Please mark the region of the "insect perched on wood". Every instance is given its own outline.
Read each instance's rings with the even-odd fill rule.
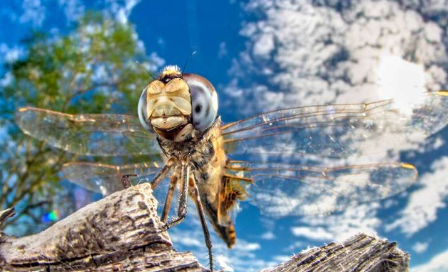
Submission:
[[[85,114],[73,115],[29,107],[19,109],[16,116],[17,123],[24,132],[49,144],[73,153],[90,156],[103,156],[157,154],[164,160],[117,166],[98,163],[72,162],[65,165],[63,171],[66,178],[89,189],[106,195],[125,188],[120,176],[137,182],[143,178],[151,179],[153,189],[157,191],[165,177],[170,178],[161,218],[167,228],[180,222],[186,216],[188,196],[194,201],[201,221],[210,260],[210,269],[213,270],[212,246],[206,220],[206,214],[216,232],[230,248],[236,243],[236,236],[231,214],[240,201],[249,200],[260,208],[264,214],[275,216],[328,213],[364,202],[382,199],[402,191],[415,181],[417,174],[415,167],[411,164],[395,162],[364,162],[362,158],[374,158],[373,154],[386,143],[384,139],[396,146],[416,138],[429,136],[444,127],[448,121],[446,109],[448,105],[447,91],[428,92],[420,105],[413,107],[409,114],[398,110],[393,100],[385,100],[368,103],[326,105],[290,108],[268,112],[230,124],[222,124],[218,112],[218,97],[213,85],[206,79],[198,75],[183,73],[175,66],[168,66],[161,73],[158,78],[149,83],[142,92],[138,106],[138,118],[133,116],[108,114]],[[179,193],[177,213],[171,218],[169,214],[174,193],[177,189]]]

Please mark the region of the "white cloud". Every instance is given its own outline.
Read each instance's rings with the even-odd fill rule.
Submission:
[[[218,53],[218,57],[221,58],[222,58],[228,55],[227,44],[225,42],[221,42],[219,45]]]
[[[340,213],[322,216],[306,216],[301,219],[301,222],[305,224],[293,229],[293,234],[297,234],[312,240],[342,241],[360,232],[376,236],[376,231],[381,225],[381,221],[377,215],[377,210],[380,206],[376,203],[357,205],[356,207],[351,207]]]
[[[306,242],[302,241],[300,239],[297,241],[295,241],[289,245],[286,249],[286,252],[297,252],[297,249],[302,249],[307,247],[309,245]]]
[[[408,114],[412,114],[412,108],[416,106],[420,101],[424,100],[424,95],[426,90],[425,85],[426,84],[424,66],[421,64],[416,64],[405,60],[398,56],[381,56],[377,70],[377,74],[378,78],[377,81],[379,85],[378,91],[379,97],[386,98],[393,98],[396,100],[395,105],[400,111]]]
[[[106,11],[111,13],[119,22],[126,23],[128,22],[128,19],[131,13],[133,8],[141,1],[139,0],[129,0],[121,1],[109,0],[105,0],[106,6]]]
[[[448,195],[448,157],[444,157],[434,162],[431,167],[432,172],[422,175],[419,181],[420,188],[410,194],[408,202],[405,208],[400,213],[396,220],[386,226],[386,230],[390,230],[398,228],[405,234],[409,236],[413,235],[433,222],[437,219],[437,211],[447,206],[446,205],[445,201]]]
[[[149,55],[148,60],[149,63],[145,66],[148,71],[156,71],[160,69],[164,64],[165,66],[165,60],[158,56],[156,52],[153,52]],[[144,65],[146,64],[145,62]]]
[[[243,94],[254,98],[254,108],[263,111],[281,107],[318,104],[334,102],[356,102],[394,97],[399,89],[398,97],[409,97],[409,88],[405,87],[412,85],[412,89],[421,90],[425,87],[438,88],[445,82],[446,74],[437,63],[443,59],[447,59],[442,39],[443,29],[433,22],[425,22],[422,16],[415,11],[403,9],[396,3],[388,1],[360,1],[353,4],[352,8],[340,12],[328,7],[313,6],[309,1],[278,0],[274,1],[252,0],[246,9],[262,11],[267,19],[246,23],[240,34],[249,38],[249,45],[232,67],[236,77],[244,78],[253,73],[264,76],[271,87],[263,88],[264,84],[253,84],[245,89]],[[384,77],[389,78],[394,71],[394,84],[387,84],[384,89]],[[385,65],[391,61],[396,70],[384,69]],[[408,75],[399,81],[395,72]],[[226,90],[232,93],[236,88],[235,83]],[[416,75],[409,78],[409,71]],[[248,100],[240,99],[247,106]],[[276,41],[274,50],[272,40]]]
[[[343,150],[353,150],[353,156],[337,163],[353,164],[397,161],[400,151],[418,148],[424,137],[435,132],[446,124],[447,116],[435,118],[444,106],[422,99],[426,88],[438,89],[446,83],[446,74],[439,60],[448,60],[443,39],[443,28],[433,22],[424,20],[422,14],[402,8],[399,3],[388,1],[357,1],[347,9],[337,10],[327,6],[314,6],[311,1],[278,0],[274,1],[251,0],[246,9],[264,14],[263,19],[245,24],[241,32],[249,41],[246,49],[235,62],[231,70],[235,78],[226,90],[240,107],[242,113],[247,115],[274,109],[330,103],[350,103],[395,98],[394,108],[400,109],[400,115],[389,116],[377,121],[378,128],[347,128],[346,133],[339,139],[346,140],[347,144],[337,142]],[[411,107],[422,102],[425,110],[414,113],[411,127],[401,127],[410,120]],[[286,150],[296,154],[311,152],[293,141],[291,147]],[[319,143],[312,142],[310,150],[320,155]],[[266,81],[247,82],[254,75]],[[420,129],[416,128],[423,114],[424,121]],[[306,136],[318,138],[310,132]],[[304,163],[301,154],[297,160]],[[289,153],[282,156],[292,158]]]
[[[238,250],[243,251],[249,252],[258,250],[261,248],[260,244],[256,243],[250,243],[243,240],[244,241],[239,241],[234,247],[234,249]]]
[[[58,0],[59,5],[63,8],[64,12],[66,18],[69,22],[78,20],[84,13],[85,9],[85,8],[82,3],[81,0]]]
[[[255,42],[254,45],[253,51],[254,55],[257,55],[264,58],[269,56],[274,49],[275,49],[274,40],[274,35],[272,34],[265,34],[267,35],[262,35],[258,37],[258,41]]]
[[[120,22],[127,23],[130,15],[133,9],[141,0],[127,0],[123,1],[109,0],[102,0],[95,3],[96,7],[102,8],[103,12],[112,16]],[[26,23],[31,22],[35,26],[40,27],[48,15],[47,12],[49,6],[46,1],[36,0],[25,0],[22,4],[23,12],[20,16],[20,23]],[[72,22],[77,20],[84,15],[86,7],[83,0],[57,0],[58,4],[63,10],[65,17],[68,22]]]
[[[419,242],[415,243],[412,247],[413,251],[415,251],[417,253],[421,253],[425,252],[428,248],[429,244],[428,242]]]
[[[232,266],[230,265],[231,261],[227,257],[222,255],[218,255],[217,257],[216,255],[216,260],[217,264],[222,271],[227,272],[233,272],[234,270]]]
[[[25,0],[22,2],[22,6],[23,12],[19,19],[21,23],[25,23],[30,22],[35,26],[41,26],[45,18],[45,15],[46,9],[42,4],[40,0]]]
[[[236,98],[234,102],[239,103],[241,112],[247,115],[281,108],[331,103],[350,103],[395,98],[399,101],[394,106],[409,114],[409,107],[422,100],[422,95],[427,89],[438,90],[446,85],[447,75],[443,62],[448,61],[444,27],[426,18],[417,8],[413,9],[404,6],[397,1],[340,1],[331,1],[335,7],[341,4],[342,9],[324,5],[313,5],[313,1],[276,0],[252,0],[246,6],[247,10],[263,15],[259,20],[246,23],[240,33],[248,39],[247,47],[234,62],[231,71],[235,78],[225,91],[228,95]],[[440,119],[432,112],[433,104],[424,104],[423,108],[429,112],[424,121],[437,120],[419,131],[414,125],[409,129],[395,131],[397,122],[385,123],[385,130],[371,131],[357,129],[346,136],[356,141],[350,145],[363,159],[354,158],[350,163],[397,161],[401,150],[417,149],[424,138],[446,125],[446,116]],[[378,204],[366,205],[362,204],[338,214],[322,217],[304,217],[303,221],[307,226],[299,228],[301,234],[313,239],[313,229],[321,230],[322,237],[342,239],[360,231],[374,234],[382,224],[377,215]],[[305,207],[302,202],[300,191],[273,199],[272,195],[257,195],[264,199],[271,198],[269,208],[279,215],[297,212]],[[428,11],[432,7],[434,12],[442,1],[418,1]],[[423,211],[416,214],[428,216],[418,221],[436,220],[428,208],[417,208]],[[307,203],[321,207],[320,203],[332,203],[330,198],[320,199]],[[403,228],[420,228],[409,221],[397,225]],[[409,187],[414,181],[395,183],[403,189]],[[404,133],[415,132],[410,138],[402,137]],[[437,201],[435,209],[444,205],[442,201]],[[441,105],[435,105],[439,113],[443,111]],[[249,81],[254,74],[259,81]],[[421,112],[416,112],[413,117],[421,117]],[[288,209],[274,210],[282,205]],[[351,194],[356,198],[363,198],[358,194]],[[321,160],[322,165],[328,161]],[[347,188],[342,186],[336,190]],[[367,135],[368,140],[362,140]]]
[[[185,235],[185,233],[174,232],[170,233],[171,240],[174,241],[172,242],[178,246],[181,245],[192,247],[200,247],[204,246],[204,244],[203,240],[198,239],[198,238]]]
[[[272,240],[276,238],[275,234],[271,231],[270,231],[263,233],[260,237],[261,239],[266,240]]]
[[[294,235],[296,236],[300,236],[305,237],[309,239],[316,240],[331,240],[333,237],[332,233],[329,232],[325,229],[321,227],[315,227],[317,228],[311,227],[293,227],[291,230]]]
[[[24,49],[18,45],[10,46],[9,46],[5,43],[1,43],[0,46],[0,63],[12,63],[17,60],[24,55]]]
[[[293,256],[283,255],[277,255],[273,257],[273,260],[278,262],[279,263],[283,263],[289,261],[292,257]]]
[[[448,271],[448,261],[447,263],[448,257],[448,250],[445,251],[440,253],[436,255],[427,262],[425,263],[411,268],[411,272],[444,272]]]
[[[447,14],[448,10],[448,1],[446,0],[407,0],[403,1],[403,0],[401,2],[404,6],[404,7],[412,9],[417,9],[423,14],[427,16],[431,16],[435,19],[437,20],[438,19],[442,21],[445,20],[445,16],[442,16]],[[439,17],[441,18],[436,18]]]
[[[0,79],[0,87],[4,87],[12,83],[13,79],[12,73],[11,72],[7,72],[3,77],[3,78]]]

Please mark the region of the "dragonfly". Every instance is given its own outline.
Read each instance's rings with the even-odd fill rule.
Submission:
[[[166,230],[182,221],[186,216],[188,198],[195,204],[203,230],[211,269],[213,271],[212,245],[206,217],[220,238],[231,248],[236,242],[233,213],[240,202],[247,201],[257,206],[266,215],[276,217],[290,215],[328,214],[362,203],[384,199],[401,192],[413,184],[417,177],[416,167],[409,163],[392,161],[371,161],[382,146],[392,143],[394,147],[417,141],[421,141],[445,127],[448,122],[448,91],[426,92],[421,102],[405,114],[393,99],[364,103],[319,105],[295,107],[271,111],[231,123],[223,123],[218,113],[218,94],[211,82],[202,76],[183,72],[176,66],[168,66],[144,88],[139,100],[136,116],[117,114],[68,114],[40,108],[26,107],[17,110],[16,119],[18,126],[27,134],[65,151],[86,156],[157,155],[153,161],[121,165],[74,161],[65,164],[62,171],[68,180],[105,196],[128,187],[122,177],[130,178],[133,183],[150,181],[155,192],[165,184],[166,189],[161,217]],[[171,217],[173,197],[177,205]]]

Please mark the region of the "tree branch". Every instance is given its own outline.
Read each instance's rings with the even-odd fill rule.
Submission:
[[[189,252],[176,252],[167,233],[158,232],[161,223],[157,215],[156,201],[153,197],[150,184],[145,183],[115,193],[99,201],[85,207],[40,233],[22,238],[7,237],[0,232],[0,271],[20,272],[25,271],[171,271],[208,271],[200,265],[195,257]],[[396,244],[363,234],[359,234],[342,243],[334,243],[318,248],[313,248],[292,257],[288,262],[264,271],[268,272],[311,271],[361,271],[368,272],[391,271],[407,271],[409,255],[397,248]],[[0,211],[0,225],[13,214],[13,210]]]

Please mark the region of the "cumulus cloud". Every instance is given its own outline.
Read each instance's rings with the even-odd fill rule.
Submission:
[[[56,15],[59,23],[53,30],[60,28],[60,18],[64,18],[67,23],[74,22],[84,15],[86,8],[87,1],[83,0],[57,0],[57,6],[54,5],[53,1],[31,0],[23,0],[21,6],[22,9],[20,13],[8,12],[8,17],[14,24],[17,20],[22,26],[29,27],[30,24],[34,28],[38,29],[44,25],[44,21],[52,16]],[[133,9],[141,0],[126,0],[122,1],[110,0],[103,0],[101,1],[96,1],[93,6],[96,9],[108,15],[113,17],[122,23],[126,23]],[[60,11],[63,11],[63,17],[60,16]],[[58,6],[61,9],[54,8]],[[90,3],[88,6],[92,6]]]
[[[85,8],[81,0],[58,0],[58,2],[61,7],[64,11],[65,16],[66,18],[69,22],[78,20],[84,13],[85,12]]]
[[[22,6],[23,12],[19,20],[22,23],[26,23],[30,22],[34,26],[41,26],[45,18],[45,13],[46,9],[40,0],[26,0],[22,2]]]
[[[9,47],[6,43],[1,43],[0,46],[0,62],[12,63],[13,62],[17,60],[24,55],[24,50],[22,47],[16,46]]]
[[[272,240],[276,238],[275,234],[271,231],[270,231],[263,233],[260,237],[261,239],[266,240]]]
[[[331,240],[333,237],[333,235],[325,229],[321,227],[315,227],[311,228],[307,227],[293,227],[291,230],[294,235],[297,236],[302,236],[312,240]]]
[[[418,232],[433,222],[437,219],[437,211],[442,208],[446,207],[446,201],[448,194],[448,157],[444,156],[432,164],[431,169],[433,171],[425,174],[419,179],[420,188],[410,194],[407,205],[403,210],[399,212],[400,216],[398,216],[396,220],[386,226],[386,230],[398,229],[408,236],[410,236]]]
[[[135,6],[141,1],[139,0],[129,0],[121,1],[109,0],[105,0],[106,9],[105,11],[114,15],[117,20],[123,23],[127,23],[129,18],[130,14]]]
[[[233,262],[226,257],[222,255],[218,255],[217,257],[216,255],[216,261],[221,270],[225,272],[233,272],[234,270],[231,264]]]
[[[448,250],[446,250],[436,255],[427,262],[418,266],[411,268],[411,272],[444,272],[448,271],[448,261],[447,263],[448,257]]]
[[[440,24],[446,24],[445,17],[448,13],[448,0],[399,0],[400,4],[405,8],[417,10],[422,14],[428,17],[432,17],[434,20],[438,20]]]
[[[275,1],[253,0],[246,6],[247,10],[263,13],[262,19],[246,23],[240,33],[248,39],[248,46],[234,62],[231,72],[235,77],[225,92],[231,97],[237,97],[236,102],[242,101],[241,113],[248,115],[281,108],[330,103],[351,103],[393,98],[397,101],[395,106],[409,114],[409,109],[422,99],[422,95],[427,89],[438,90],[446,85],[447,75],[443,63],[447,58],[444,27],[436,22],[428,20],[416,9],[412,9],[391,1],[323,1],[326,5],[316,6],[310,1],[279,0]],[[300,225],[291,229],[294,235],[312,240],[342,240],[361,231],[374,235],[383,224],[377,212],[381,205],[373,203],[349,207],[344,212],[322,217],[314,216],[302,217]],[[434,205],[417,203],[403,211],[403,219],[399,217],[394,225],[408,232],[415,232],[430,220],[435,220],[434,210],[443,206],[443,194],[437,197]],[[368,158],[381,161],[390,154],[390,150],[397,148],[398,142],[389,134],[370,143],[370,149],[377,151]],[[402,149],[419,148],[415,144],[400,142]],[[428,11],[437,1],[424,1]],[[448,175],[439,168],[435,171],[439,177]],[[434,196],[415,196],[415,199],[434,199]],[[290,203],[296,200],[283,197],[280,201]],[[424,250],[424,244],[417,244],[414,250]],[[427,189],[427,193],[434,192],[439,184]],[[425,176],[420,179],[429,183],[435,182]],[[391,159],[398,160],[398,151]],[[421,224],[411,223],[418,218]],[[338,3],[331,6],[327,2]]]
[[[322,240],[331,241],[335,240],[342,241],[360,232],[361,232],[371,235],[376,235],[378,229],[381,225],[382,221],[377,217],[377,209],[381,206],[377,203],[371,203],[367,204],[359,205],[356,207],[351,207],[342,212],[330,215],[320,216],[305,216],[300,220],[302,224],[298,227],[293,227],[292,232],[294,235],[304,237],[311,240],[317,241]]]
[[[235,76],[226,90],[227,95],[237,98],[235,103],[241,103],[241,113],[247,115],[286,107],[333,103],[351,103],[396,98],[394,107],[405,116],[413,114],[410,118],[420,121],[437,120],[428,127],[417,127],[417,121],[412,123],[409,130],[391,131],[407,121],[397,119],[387,124],[392,130],[375,131],[370,134],[360,128],[352,132],[347,126],[348,136],[355,141],[350,145],[363,159],[346,160],[357,163],[397,161],[401,150],[418,149],[426,136],[436,132],[446,125],[446,116],[440,116],[430,110],[436,107],[441,113],[444,106],[423,101],[426,90],[440,90],[446,85],[447,75],[444,64],[448,58],[445,40],[447,35],[441,22],[428,20],[425,16],[431,12],[444,12],[436,7],[442,1],[419,1],[425,8],[425,15],[418,9],[397,1],[321,1],[323,5],[314,5],[315,1],[269,0],[251,0],[245,8],[263,15],[258,20],[245,23],[240,33],[248,39],[246,48],[234,62],[230,72]],[[340,239],[360,231],[375,233],[381,222],[377,215],[378,204],[349,207],[345,212],[320,219],[316,217],[305,217],[303,221],[312,228],[322,228],[321,239],[332,237]],[[296,204],[298,194],[291,194],[291,198],[283,197],[276,202]],[[301,235],[311,236],[309,231],[299,227],[295,229]],[[408,138],[403,137],[403,131],[407,134],[422,128],[420,132]],[[421,111],[414,111],[414,107],[423,107]],[[296,150],[294,145],[284,150]],[[413,183],[403,184],[402,190]],[[261,155],[269,156],[269,149]],[[318,163],[327,163],[322,160]]]
[[[446,73],[438,63],[442,60],[446,60],[446,49],[442,41],[443,28],[432,22],[425,22],[422,15],[414,11],[401,8],[398,3],[387,1],[358,1],[349,8],[341,12],[331,8],[313,6],[310,1],[300,1],[280,0],[274,1],[252,0],[248,6],[249,10],[260,10],[266,15],[266,19],[247,23],[240,33],[251,40],[246,51],[242,52],[240,60],[233,67],[236,76],[251,73],[264,76],[268,80],[263,84],[254,84],[270,87],[265,89],[257,89],[255,95],[251,90],[254,86],[243,90],[246,96],[254,95],[255,99],[254,104],[255,108],[265,110],[286,106],[307,105],[335,102],[356,102],[382,98],[391,98],[398,89],[401,94],[410,92],[409,87],[422,89],[426,87],[438,90],[446,80]],[[401,69],[401,75],[411,72],[414,76],[399,81],[395,80],[394,85],[401,82],[406,85],[390,86],[392,90],[384,90],[379,79],[397,71],[387,70],[388,64],[398,62],[397,69]],[[282,103],[271,104],[273,94]]]
[[[429,244],[428,242],[419,242],[415,243],[412,247],[413,251],[415,251],[417,253],[421,253],[425,252],[428,248]]]
[[[220,58],[222,58],[228,55],[227,44],[225,42],[221,42],[219,45],[218,56]]]
[[[317,129],[309,128],[296,133],[293,140],[286,136],[278,137],[282,144],[281,148],[269,149],[269,143],[263,143],[263,150],[255,155],[265,161],[268,154],[281,151],[283,156],[302,164],[309,154],[325,157],[325,151],[338,152],[324,149],[330,141],[336,142],[329,148],[336,146],[344,151],[344,160],[333,161],[317,160],[320,165],[326,166],[397,161],[401,151],[418,148],[425,137],[434,133],[447,124],[447,114],[440,114],[446,105],[433,101],[425,95],[426,90],[438,90],[446,83],[446,75],[443,62],[448,59],[445,46],[443,28],[434,22],[428,21],[418,12],[401,7],[399,3],[390,1],[357,1],[341,10],[326,6],[316,6],[310,1],[279,0],[275,1],[253,0],[246,6],[247,10],[260,12],[265,15],[260,20],[246,23],[240,33],[249,39],[246,49],[235,62],[231,70],[235,77],[226,90],[227,95],[237,98],[235,103],[240,103],[241,112],[247,115],[282,108],[331,103],[355,103],[393,98],[397,115],[382,116],[378,119],[372,118],[374,124],[355,128],[347,125],[344,133],[338,131],[338,127]],[[334,136],[340,133],[338,137],[322,137],[326,135]],[[417,106],[422,110],[414,111]]]

